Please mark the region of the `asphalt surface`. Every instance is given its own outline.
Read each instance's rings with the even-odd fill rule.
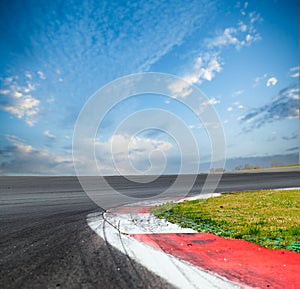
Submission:
[[[87,214],[103,210],[89,199],[75,177],[0,177],[0,288],[125,288],[172,288],[169,284],[110,246],[87,226],[86,219]],[[220,192],[289,187],[300,187],[300,171],[248,173],[242,174],[224,174],[216,191]],[[111,177],[108,181],[122,194],[134,196],[138,198],[153,196],[168,187],[174,180],[175,176],[165,176],[147,184],[139,184],[131,183],[119,177]],[[198,193],[206,177],[202,175],[198,177],[194,187],[191,191],[190,195]],[[116,195],[112,195],[111,205],[120,205],[123,200]],[[182,183],[182,190],[173,194],[185,195],[184,188],[189,182],[191,176],[186,176],[186,181]],[[99,193],[107,193],[100,188]]]

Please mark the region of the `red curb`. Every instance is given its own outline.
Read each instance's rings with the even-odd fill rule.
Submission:
[[[179,233],[160,233],[158,234],[132,234],[131,236],[136,239],[157,248],[158,246],[167,253],[180,258],[192,264],[225,277],[229,280],[245,285],[262,288],[293,289],[300,289],[300,254],[285,250],[270,250],[243,240],[225,239],[212,234],[200,233],[191,233],[187,234]]]

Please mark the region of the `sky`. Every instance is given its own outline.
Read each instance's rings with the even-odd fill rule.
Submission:
[[[169,86],[168,95],[146,93],[129,97],[118,103],[106,113],[103,121],[99,124],[96,135],[89,140],[93,143],[95,157],[100,175],[126,174],[195,173],[195,151],[189,150],[182,137],[174,137],[168,130],[182,136],[187,132],[193,136],[201,159],[196,168],[200,172],[215,168],[212,159],[214,145],[209,130],[210,123],[198,119],[201,112],[192,112],[186,104],[190,96],[190,88],[194,87],[202,92],[206,100],[200,104],[199,110],[209,107],[215,111],[220,126],[224,134],[225,168],[229,170],[247,164],[265,166],[298,162],[299,148],[299,2],[294,0],[210,1],[201,0],[193,1],[106,1],[58,1],[2,0],[0,6],[0,124],[0,175],[75,175],[72,146],[74,130],[80,113],[88,101],[105,85],[111,85],[115,80],[128,75],[149,72],[170,74],[183,79],[185,84],[176,81]],[[99,112],[113,96],[106,95],[98,99]],[[90,163],[82,157],[81,168],[88,168]],[[182,121],[183,127],[172,120],[171,114]],[[181,171],[182,158],[188,165]],[[119,126],[129,121],[123,130],[117,130]],[[150,109],[163,111],[162,115],[158,114]]]

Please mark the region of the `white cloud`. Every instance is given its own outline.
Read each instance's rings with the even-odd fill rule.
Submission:
[[[240,102],[236,101],[238,102],[234,102],[232,105],[227,108],[227,111],[230,112],[237,109],[239,110],[243,110],[247,108],[248,107],[243,106],[245,105],[240,104]]]
[[[271,86],[275,86],[277,84],[278,80],[276,77],[272,77],[268,79],[266,83],[267,88],[268,87]]]
[[[1,91],[3,95],[11,98],[9,100],[0,105],[0,109],[4,110],[20,118],[24,118],[27,125],[32,126],[36,121],[36,117],[39,111],[40,101],[32,96],[30,93],[35,90],[36,86],[29,82],[27,82],[25,86],[19,85],[16,81],[17,77],[10,77],[9,81],[5,80],[5,82],[8,86],[8,88]]]
[[[296,78],[294,77],[299,77],[299,66],[294,67],[290,68],[289,73],[291,77]]]
[[[47,103],[51,103],[55,102],[55,98],[53,97],[51,97],[47,99],[46,100]]]
[[[267,77],[267,73],[266,73],[261,76],[256,77],[254,80],[254,82],[253,87],[254,87],[258,86],[261,82],[263,80]]]
[[[292,99],[297,100],[299,99],[299,88],[293,88],[289,89],[286,93],[287,97]]]
[[[188,83],[182,80],[177,80],[179,81],[174,82],[168,86],[169,91],[171,92],[173,97],[177,98],[178,97],[180,98],[184,98],[188,96],[192,91],[191,87],[190,87],[192,83]]]
[[[23,94],[21,92],[17,91],[13,91],[11,95],[15,98],[19,98],[23,96]]]
[[[19,118],[25,118],[26,123],[30,126],[31,126],[36,122],[35,118],[39,111],[39,107],[40,101],[36,99],[29,95],[26,96],[15,100],[14,103],[7,105],[2,105],[1,108],[6,111],[12,114],[17,116]]]
[[[238,49],[244,46],[248,46],[260,39],[260,35],[256,31],[253,25],[255,22],[261,20],[259,14],[252,12],[254,13],[249,14],[249,24],[239,21],[236,27],[227,27],[219,34],[212,38],[206,39],[205,41],[207,52],[205,53],[201,53],[199,57],[196,58],[190,72],[183,75],[183,79],[184,79],[191,84],[201,84],[202,80],[210,81],[216,76],[214,75],[222,70],[222,65],[219,58],[222,47],[232,46]],[[173,83],[168,87],[173,96],[183,98],[187,97],[192,91],[192,90],[189,84],[182,81],[178,81]],[[245,4],[243,9],[246,9],[248,4]],[[216,48],[218,49],[216,53]]]
[[[20,87],[21,90],[25,93],[29,93],[35,90],[35,85],[34,85],[30,83],[27,83],[29,84],[25,87]]]
[[[244,6],[241,10],[242,11],[240,11],[243,16],[246,15],[246,10],[248,6],[248,2],[246,2],[245,1]]]
[[[292,119],[299,118],[299,88],[294,86],[287,87],[279,91],[278,95],[272,99],[269,103],[265,104],[264,106],[249,110],[245,115],[238,119],[244,123],[251,124],[248,130],[258,128],[265,124],[280,120],[287,119]]]
[[[238,50],[243,47],[251,45],[252,43],[257,41],[261,39],[260,35],[253,29],[249,28],[247,25],[243,24],[237,28],[231,27],[225,28],[223,32],[217,36],[213,38],[209,39],[206,40],[207,46],[210,49],[217,47],[215,48],[220,48],[229,46],[233,46]]]
[[[29,145],[26,144],[25,145],[23,140],[13,135],[6,135],[6,139],[12,144],[22,153],[28,153],[33,151],[33,147]]]
[[[219,100],[215,98],[211,98],[206,101],[203,101],[200,105],[196,112],[199,116],[200,115],[210,106],[212,106],[220,103],[220,100]]]
[[[238,46],[240,45],[240,40],[237,39],[235,35],[237,34],[237,29],[230,27],[229,28],[225,28],[223,32],[219,35],[211,39],[206,40],[207,42],[207,47],[211,49],[211,48],[218,47],[227,46],[231,45]]]
[[[32,78],[32,74],[29,72],[25,72],[25,77],[26,77],[31,80]]]
[[[57,137],[53,134],[51,134],[49,130],[46,130],[43,132],[44,136],[45,136],[50,139],[54,139]]]
[[[0,94],[5,95],[9,95],[10,94],[10,90],[6,89],[2,89],[1,91],[0,89]]]
[[[246,35],[246,40],[247,42],[251,42],[253,40],[253,36],[249,34]]]
[[[206,18],[209,18],[213,9],[212,5],[205,5],[196,1],[191,1],[187,2],[183,5],[174,1],[170,3],[164,3],[158,0],[155,0],[150,3],[142,1],[139,5],[131,1],[118,5],[118,9],[112,10],[112,17],[116,19],[124,19],[116,25],[115,29],[103,29],[111,24],[104,7],[91,2],[90,4],[83,5],[77,15],[72,15],[69,21],[76,21],[78,30],[74,29],[67,23],[61,23],[59,34],[56,29],[49,29],[47,36],[47,40],[49,47],[45,53],[51,56],[65,54],[67,61],[71,58],[77,62],[74,73],[78,74],[84,70],[91,71],[97,67],[101,70],[109,65],[111,73],[114,77],[134,72],[146,71],[163,56],[169,52],[175,47],[181,45],[185,38],[195,30],[198,24]],[[62,63],[53,63],[54,70],[57,74],[63,65]],[[134,21],[124,21],[129,17],[134,9]],[[58,51],[56,43],[62,43],[62,51]],[[157,10],[164,11],[163,13],[153,13]],[[77,31],[85,31],[81,36]],[[123,42],[122,50],[118,49]],[[101,47],[101,53],[99,53],[99,47]],[[135,47],[134,51],[131,47]]]
[[[9,95],[15,98],[19,98],[23,96],[24,94],[28,94],[30,93],[36,89],[36,86],[31,83],[28,82],[26,86],[23,86],[19,85],[15,82],[13,82],[13,83],[9,85],[9,89],[4,91],[8,92],[5,94],[8,95]]]
[[[233,97],[237,97],[244,93],[246,91],[242,89],[240,90],[234,91],[232,94]]]
[[[260,15],[260,14],[254,11],[250,12],[249,15],[250,23],[253,24],[256,22],[260,22],[264,20],[263,19]]]
[[[37,73],[40,79],[45,80],[46,78],[43,72],[42,71],[38,71]]]
[[[219,100],[215,98],[212,98],[208,100],[207,103],[209,105],[215,105],[220,103],[220,100]]]
[[[239,29],[241,32],[246,32],[248,28],[246,24],[245,24],[241,21],[238,23]]]
[[[248,24],[243,21],[239,21],[236,26],[232,27],[227,27],[220,33],[216,36],[205,40],[206,44],[209,49],[215,48],[219,48],[232,46],[239,50],[241,48],[245,46],[249,46],[253,43],[261,39],[260,34],[256,30],[254,26],[255,22],[260,22],[262,19],[259,14],[255,12],[251,12],[247,15],[245,11],[248,5],[246,1],[243,9],[241,11],[242,14],[248,16]]]
[[[180,80],[175,82],[171,84],[168,88],[174,97],[178,97],[183,98],[187,97],[192,91],[190,85],[202,83],[203,80],[210,81],[214,78],[216,73],[221,71],[222,69],[220,61],[218,59],[217,55],[210,55],[207,53],[204,55],[198,57],[195,61],[191,72],[182,77],[185,81]]]
[[[95,141],[95,150],[99,168],[106,174],[114,174],[118,173],[125,174],[140,174],[146,172],[152,174],[161,172],[161,166],[164,166],[164,159],[161,154],[164,154],[172,148],[172,144],[168,141],[136,136],[118,134],[113,136],[107,142]]]
[[[4,172],[10,174],[21,174],[28,173],[26,174],[49,175],[69,175],[74,173],[73,168],[73,164],[72,157],[67,155],[62,155],[54,154],[49,151],[45,149],[39,149],[28,144],[19,138],[13,135],[6,135],[6,139],[10,142],[10,146],[2,149],[3,158],[0,162],[0,172]]]
[[[5,83],[7,84],[11,83],[14,79],[18,79],[18,76],[11,76],[13,77],[9,77],[5,78]]]
[[[201,68],[199,76],[199,80],[200,82],[201,78],[205,80],[211,81],[214,77],[216,72],[220,72],[221,70],[222,69],[220,64],[216,58],[214,57],[215,58],[211,59],[207,67],[205,68]]]

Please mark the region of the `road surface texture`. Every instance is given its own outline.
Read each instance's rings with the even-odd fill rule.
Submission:
[[[0,177],[0,288],[145,288],[172,288],[169,284],[138,264],[109,245],[87,226],[86,217],[91,212],[98,212],[103,210],[91,201],[83,191],[76,177]],[[238,174],[224,174],[216,192],[291,187],[300,187],[300,170],[296,171],[248,173]],[[155,195],[170,186],[176,177],[172,176],[164,176],[148,184],[133,184],[120,177],[112,177],[107,180],[120,192],[141,198]],[[190,195],[198,193],[206,177],[205,175],[200,175]],[[184,195],[184,186],[188,184],[190,177],[186,175],[186,181],[182,185],[182,190],[173,194]],[[111,201],[112,206],[121,205],[116,194]]]

